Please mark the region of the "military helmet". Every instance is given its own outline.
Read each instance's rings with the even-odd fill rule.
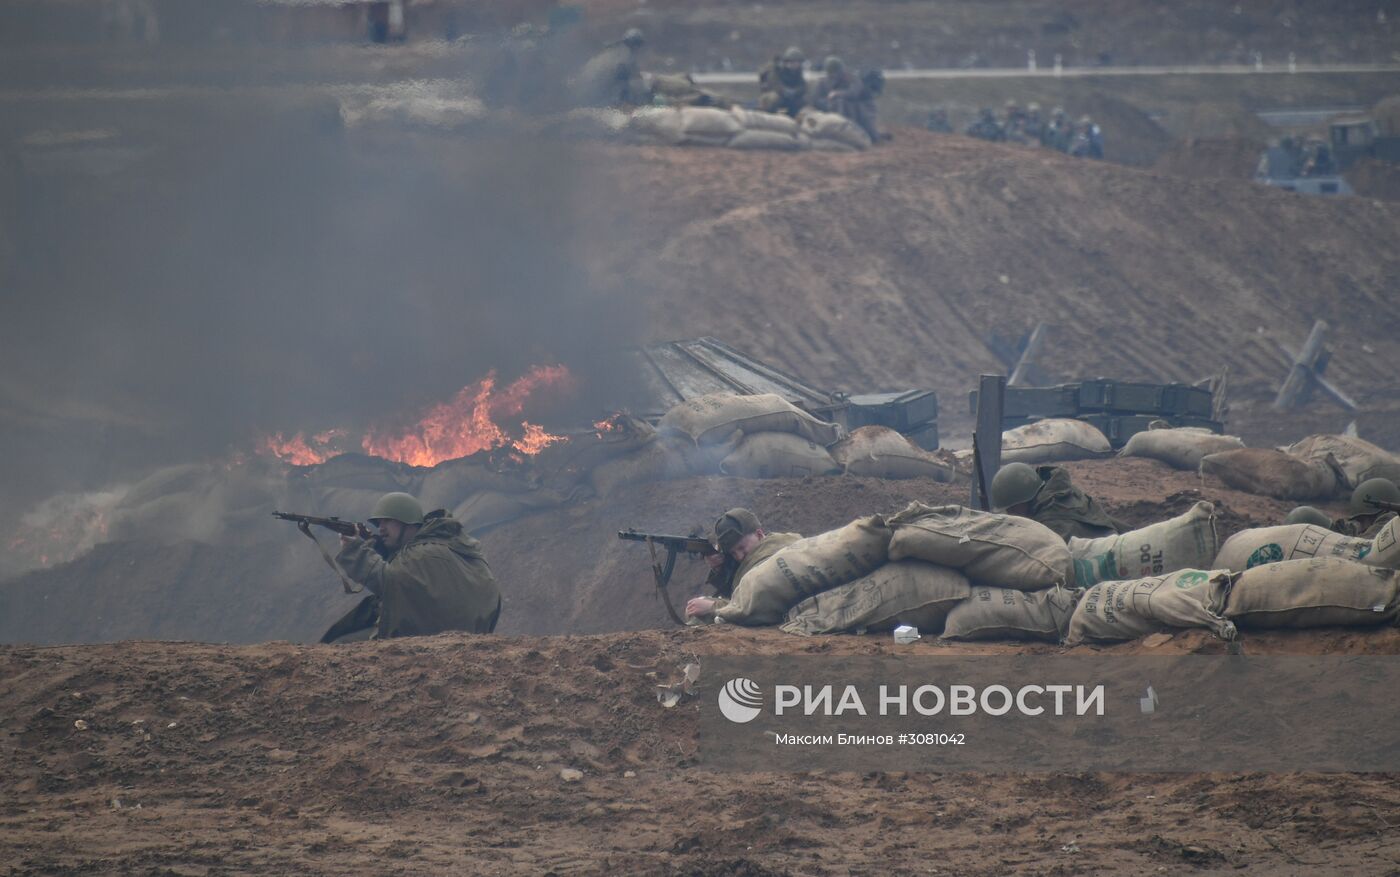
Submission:
[[[1351,517],[1380,514],[1383,510],[1368,503],[1367,500],[1377,500],[1400,505],[1400,488],[1392,481],[1382,478],[1374,478],[1361,483],[1353,492],[1347,512]]]
[[[1012,506],[1032,500],[1038,494],[1044,483],[1037,471],[1027,463],[1015,462],[1002,467],[993,478],[990,489],[990,500],[994,511],[1000,513]]]
[[[1038,113],[1041,109],[1041,108],[1038,102],[1030,102],[1027,106],[1027,111],[1033,113]]]
[[[823,66],[823,70],[828,73],[835,73],[845,70],[844,62],[838,56],[828,56],[824,61]]]
[[[1299,506],[1290,511],[1283,521],[1285,525],[1299,524],[1310,524],[1325,527],[1330,527],[1332,522],[1328,515],[1313,506]]]
[[[1091,116],[1085,115],[1078,120],[1078,124],[1082,126],[1091,126],[1093,123]]]
[[[805,56],[802,50],[795,46],[790,46],[781,54],[781,60],[786,61],[796,61],[800,62],[805,61]]]
[[[379,499],[368,519],[372,524],[384,519],[396,520],[406,524],[422,524],[424,520],[424,512],[418,500],[409,494],[401,492],[390,492]]]
[[[634,48],[644,44],[645,40],[642,30],[634,27],[627,30],[624,34],[620,42]]]
[[[717,519],[714,528],[717,545],[720,551],[727,554],[743,537],[757,531],[761,526],[758,517],[751,511],[742,507],[731,509]]]

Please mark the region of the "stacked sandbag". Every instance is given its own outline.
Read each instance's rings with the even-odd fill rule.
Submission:
[[[743,129],[726,144],[729,148],[742,150],[763,149],[786,151],[798,151],[810,147],[810,140],[800,132],[797,121],[785,114],[771,113],[735,107],[731,111]]]
[[[965,477],[945,461],[923,449],[895,430],[884,426],[872,425],[857,428],[830,448],[831,455],[846,475],[899,479],[910,478],[930,478],[944,483],[964,481]]]
[[[891,560],[915,559],[962,571],[975,583],[1028,591],[1068,584],[1072,575],[1071,557],[1066,542],[1045,526],[1027,518],[982,512],[956,505],[930,506],[916,502],[887,520],[892,532],[888,551]]]
[[[948,612],[941,639],[960,641],[996,640],[1059,642],[1066,634],[1081,591],[1059,587],[1032,592],[985,586],[975,586],[968,598]]]
[[[1104,581],[1134,579],[1146,576],[1161,575],[1183,569],[1204,569],[1220,563],[1216,560],[1220,548],[1213,504],[1201,501],[1184,513],[1168,520],[1126,533],[1093,539],[1071,537],[1068,544],[1074,567],[1074,584],[1082,589]]]
[[[715,471],[739,477],[799,477],[837,472],[841,468],[825,449],[841,438],[841,427],[817,419],[776,394],[744,395],[717,393],[699,397],[677,404],[661,418],[657,428],[663,436],[683,437],[692,441],[696,452],[691,456],[695,471]]]
[[[870,137],[858,124],[839,114],[806,109],[802,111],[797,120],[802,133],[809,137],[812,150],[847,152],[853,152],[868,149],[872,144]]]
[[[887,562],[891,531],[880,516],[871,516],[858,519],[838,529],[794,542],[747,572],[737,584],[729,601],[715,610],[716,620],[753,626],[778,624],[793,606],[812,596],[846,584],[870,573]]]
[[[1317,557],[1329,557],[1379,566],[1400,565],[1400,552],[1374,552],[1374,543],[1386,534],[1383,530],[1374,540],[1346,536],[1318,526],[1306,524],[1294,524],[1243,530],[1226,540],[1215,560],[1214,567],[1241,572],[1268,564]]]
[[[1372,541],[1372,550],[1367,556],[1367,562],[1371,565],[1394,569],[1400,569],[1400,517],[1396,517],[1386,523]]]
[[[627,130],[633,139],[642,143],[673,146],[680,145],[685,136],[680,108],[672,107],[644,107],[636,110],[630,116]]]
[[[504,472],[492,467],[482,454],[443,462],[424,473],[416,496],[425,510],[453,509],[474,494],[489,491],[505,494],[521,493],[529,489],[526,480],[520,472]]]
[[[1002,463],[1022,462],[1032,465],[1054,462],[1105,457],[1113,454],[1110,443],[1100,430],[1086,422],[1074,419],[1046,419],[1003,432]]]
[[[452,510],[452,514],[469,533],[478,534],[491,527],[510,521],[537,510],[556,507],[570,500],[570,495],[549,489],[539,488],[522,492],[508,493],[490,490],[474,493]]]
[[[1285,500],[1325,500],[1336,496],[1339,486],[1339,474],[1331,458],[1305,460],[1275,449],[1244,448],[1207,455],[1201,459],[1200,474],[1215,476],[1228,486],[1244,491]]]
[[[1245,448],[1243,441],[1237,437],[1217,434],[1207,429],[1194,427],[1168,428],[1160,421],[1154,423],[1149,429],[1133,434],[1120,452],[1120,456],[1149,458],[1158,460],[1178,469],[1198,472],[1202,458],[1208,455]]]
[[[590,474],[590,483],[598,497],[607,497],[625,485],[681,478],[709,470],[696,465],[697,449],[688,439],[672,436],[660,437],[629,454],[598,464]]]
[[[1234,639],[1236,627],[1225,615],[1233,575],[1227,570],[1181,570],[1170,574],[1128,581],[1103,582],[1086,590],[1080,599],[1071,619],[1066,640],[1067,644],[1120,642],[1135,639],[1166,629],[1200,628],[1210,630],[1223,639]]]
[[[801,477],[839,472],[840,468],[824,447],[798,435],[782,432],[760,432],[745,435],[736,448],[721,461],[719,468],[721,474],[738,477],[758,478]]]
[[[1288,560],[1256,567],[1240,574],[1230,594],[1225,615],[1242,629],[1303,628],[1329,626],[1362,626],[1394,622],[1400,610],[1400,573],[1332,557],[1317,557],[1304,560]]]
[[[687,106],[683,107],[647,107],[636,110],[629,119],[627,130],[634,141],[675,146],[701,146],[796,151],[809,148],[812,142],[795,121],[788,116],[739,108],[723,109],[715,107]]]
[[[888,563],[854,581],[809,597],[790,609],[781,627],[782,631],[802,635],[883,632],[900,625],[910,625],[923,632],[939,631],[949,611],[969,597],[970,590],[967,578],[957,571],[913,560]]]
[[[1400,457],[1363,439],[1350,436],[1321,434],[1307,437],[1287,448],[1287,453],[1305,461],[1326,461],[1330,459],[1345,477],[1345,488],[1352,489],[1371,478],[1383,478],[1400,484]]]

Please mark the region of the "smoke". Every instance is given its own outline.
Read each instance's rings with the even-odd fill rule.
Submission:
[[[17,107],[0,199],[0,251],[12,254],[0,277],[10,290],[0,327],[0,427],[13,451],[0,464],[10,507],[62,490],[90,490],[163,464],[220,455],[264,432],[395,426],[494,369],[507,382],[534,364],[564,363],[579,379],[577,395],[531,417],[554,423],[586,423],[623,394],[616,385],[628,373],[619,352],[640,337],[637,305],[589,284],[589,258],[607,251],[612,229],[589,220],[597,205],[615,197],[595,171],[596,153],[489,122],[447,130],[396,122],[345,128],[338,101],[325,93],[287,89],[219,92],[146,101],[30,103]],[[106,130],[95,143],[64,151],[25,142],[26,135],[76,130]]]

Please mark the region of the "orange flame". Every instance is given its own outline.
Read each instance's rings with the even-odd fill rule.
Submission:
[[[337,452],[326,448],[314,448],[307,441],[303,433],[299,432],[289,438],[284,438],[281,432],[263,437],[258,443],[256,450],[260,453],[269,454],[294,465],[312,465],[322,463]]]

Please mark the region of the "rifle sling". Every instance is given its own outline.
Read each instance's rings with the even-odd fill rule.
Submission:
[[[350,581],[311,531],[309,526],[304,522],[298,522],[298,529],[313,542],[327,564],[338,576],[344,588],[345,594],[355,594],[364,591],[363,587],[355,584]]]

